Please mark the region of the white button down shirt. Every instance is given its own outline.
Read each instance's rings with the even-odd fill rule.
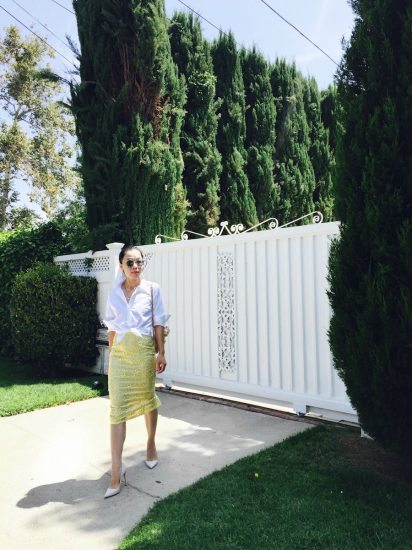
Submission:
[[[157,283],[149,282],[142,278],[128,302],[121,287],[122,283],[125,279],[124,275],[117,280],[109,294],[106,309],[105,317],[103,321],[109,331],[116,331],[116,343],[120,341],[126,332],[131,332],[139,336],[153,334],[152,326],[165,326],[170,316],[165,310],[163,302],[162,292],[160,287]],[[153,324],[152,319],[151,285],[153,289]]]

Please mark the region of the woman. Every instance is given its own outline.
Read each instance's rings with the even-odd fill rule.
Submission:
[[[137,246],[127,245],[120,250],[119,258],[121,273],[109,295],[104,322],[108,329],[109,349],[109,368],[108,377],[109,381],[112,467],[111,481],[104,498],[112,497],[120,492],[121,485],[125,480],[125,471],[122,467],[122,454],[126,431],[126,421],[130,419],[144,414],[148,436],[146,464],[148,468],[153,469],[158,463],[155,439],[158,414],[157,409],[161,402],[155,393],[155,376],[165,371],[166,363],[164,347],[164,326],[170,316],[164,309],[162,295],[159,285],[146,281],[141,275],[143,268],[143,254]],[[156,340],[158,352],[155,356],[153,336]]]

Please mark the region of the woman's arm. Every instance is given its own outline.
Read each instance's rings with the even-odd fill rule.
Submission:
[[[116,333],[115,329],[116,312],[111,302],[111,293],[109,293],[108,299],[106,305],[105,318],[104,316],[103,322],[107,328],[108,332],[108,337],[109,353],[110,353]]]
[[[155,336],[158,352],[160,354],[164,355],[165,351],[164,346],[164,327],[162,326],[155,326],[154,329]]]
[[[165,370],[167,363],[165,358],[164,339],[164,327],[170,317],[170,314],[166,313],[163,302],[162,292],[158,284],[152,285],[153,307],[153,315],[154,335],[158,349],[158,353],[156,359],[156,372],[159,374]]]
[[[165,356],[164,341],[164,326],[158,325],[154,327],[155,338],[158,350],[159,350],[156,359],[156,373],[161,374],[165,369],[167,364]]]
[[[110,353],[113,343],[116,333],[115,331],[109,331],[108,334],[109,351]]]

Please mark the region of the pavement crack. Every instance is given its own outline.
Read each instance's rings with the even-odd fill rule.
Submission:
[[[156,500],[162,498],[158,495],[154,495],[146,491],[142,490],[142,489],[127,482],[127,487],[131,487],[133,489],[150,497]]]

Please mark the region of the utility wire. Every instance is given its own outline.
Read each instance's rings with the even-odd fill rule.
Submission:
[[[31,17],[47,31],[55,37],[61,43],[68,49],[71,49],[67,45],[61,38],[45,25],[26,9],[22,6],[15,0],[12,0],[17,6],[25,12]]]
[[[305,34],[292,23],[284,17],[269,4],[264,0],[259,0],[276,15],[291,27],[302,36],[306,40],[309,42],[331,61],[334,65],[338,66],[337,62],[319,46]],[[195,10],[190,6],[181,0],[177,1],[184,6],[218,31],[226,36],[230,36],[211,21],[205,17]],[[50,0],[65,10],[74,15],[76,15],[74,12],[56,0]],[[69,60],[54,48],[48,44],[53,50],[61,56],[67,61]],[[51,30],[50,32],[64,44]],[[44,25],[37,20],[40,24],[48,30]],[[38,38],[47,44],[44,40],[39,37]],[[19,6],[15,0],[12,1]],[[3,7],[2,10],[6,11]],[[22,8],[24,11],[28,12]],[[73,63],[69,62],[70,63],[73,65]],[[19,22],[22,24],[24,23]],[[16,19],[18,18],[13,18]]]
[[[0,4],[0,8],[4,11],[21,25],[34,35],[45,44],[48,46],[59,55],[69,63],[75,68],[77,69],[77,68],[72,61],[71,61],[52,46],[45,40],[26,25],[2,6]]]
[[[264,4],[273,12],[290,26],[295,30],[308,41],[320,51],[327,57],[338,67],[338,63],[337,63],[323,50],[315,43],[301,31],[298,28],[285,18],[278,12],[269,4],[264,0],[259,0]]]
[[[213,23],[204,17],[199,13],[192,8],[184,2],[182,0],[178,0],[179,2],[194,13],[199,17],[205,21],[221,33],[229,37],[229,35],[222,30],[222,29],[218,27]]]
[[[179,2],[198,16],[205,21],[210,25],[220,32],[228,36],[228,34],[223,31],[213,23],[204,17],[199,13],[192,8],[181,0],[178,0]],[[75,16],[75,13],[66,7],[55,0],[50,0],[62,8],[71,13]]]
[[[230,36],[220,28],[200,14],[200,13],[196,11],[190,6],[181,0],[178,0],[179,2],[202,19],[221,33],[228,37]],[[75,13],[64,6],[55,0],[50,0],[61,7],[66,10],[75,15]]]
[[[50,0],[53,2],[70,13],[74,15],[75,15],[75,12],[74,12],[66,7],[55,0]]]

